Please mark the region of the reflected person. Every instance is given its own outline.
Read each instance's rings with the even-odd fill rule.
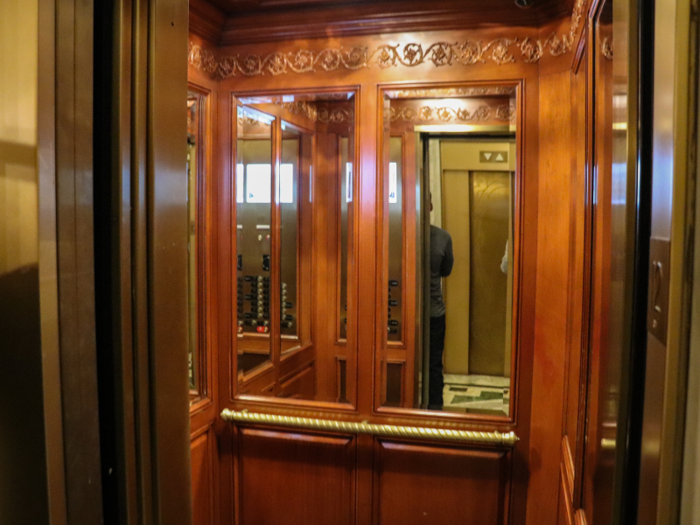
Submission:
[[[430,236],[430,327],[429,392],[428,408],[434,410],[443,410],[443,391],[444,387],[443,366],[443,358],[446,324],[446,309],[443,297],[441,279],[450,275],[454,261],[451,236],[448,232],[441,228],[431,225]]]

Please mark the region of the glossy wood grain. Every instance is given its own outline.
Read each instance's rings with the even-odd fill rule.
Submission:
[[[195,434],[191,441],[192,489],[193,513],[192,525],[209,525],[219,522],[218,509],[218,489],[216,482],[215,474],[218,467],[215,453],[216,445],[216,437],[213,427],[209,427]]]
[[[614,522],[613,511],[613,479],[615,475],[615,448],[603,444],[615,442],[619,388],[615,383],[620,371],[615,359],[610,359],[612,343],[609,330],[611,319],[611,292],[613,288],[611,225],[613,221],[612,155],[613,137],[613,62],[604,53],[604,39],[611,40],[612,8],[611,0],[604,0],[597,3],[591,26],[591,60],[595,74],[592,79],[593,112],[592,133],[594,148],[592,162],[594,176],[592,198],[595,203],[592,239],[591,314],[586,411],[585,446],[583,470],[585,478],[582,485],[582,506],[587,518],[594,523],[604,525]]]
[[[398,523],[455,525],[461,523],[498,524],[507,523],[510,464],[508,455],[504,452],[462,448],[434,447],[377,440],[375,444],[375,524],[388,525]]]
[[[611,5],[604,0],[591,3],[589,18],[574,66],[572,89],[574,107],[572,132],[575,140],[573,152],[571,243],[569,349],[567,371],[567,395],[564,406],[565,414],[561,455],[561,468],[566,494],[567,517],[560,516],[560,523],[569,522],[572,512],[577,523],[609,524],[613,518],[613,484],[615,476],[615,444],[619,389],[619,366],[610,353],[617,343],[611,340],[609,332],[611,300],[611,290],[617,278],[613,273],[611,225],[614,219],[612,177],[613,92],[612,57],[605,45],[610,39]]]
[[[405,2],[386,0],[375,2],[367,0],[321,2],[313,0],[263,2],[230,0],[211,0],[211,6],[200,6],[201,1],[195,2],[194,16],[190,16],[192,31],[223,45],[293,39],[336,37],[360,34],[375,34],[405,31],[446,30],[481,27],[495,22],[502,25],[525,26],[538,26],[550,20],[566,17],[573,7],[573,0],[540,0],[527,9],[520,9],[510,0],[496,0],[486,5],[477,1],[441,0],[427,5],[416,0]]]
[[[355,492],[354,465],[356,460],[355,441],[351,437],[333,436],[295,432],[279,432],[244,428],[237,431],[235,447],[237,451],[237,506],[236,523],[242,525],[285,523],[291,525],[305,525],[315,523],[354,524]]]
[[[539,145],[540,160],[538,214],[542,227],[538,229],[538,254],[535,346],[543,365],[534,368],[532,397],[539,400],[537,415],[532,421],[530,446],[537,451],[538,461],[530,465],[530,490],[543,494],[555,494],[558,490],[560,435],[563,413],[564,375],[566,356],[568,285],[569,228],[570,200],[562,196],[569,196],[571,163],[570,151],[571,137],[571,124],[570,71],[565,71],[540,78],[540,121],[548,124],[540,126]],[[550,523],[556,520],[556,507],[550,506],[542,499],[534,499],[528,509],[528,522],[533,523]],[[555,105],[550,100],[558,100]]]

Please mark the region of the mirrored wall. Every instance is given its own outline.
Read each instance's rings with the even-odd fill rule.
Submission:
[[[382,262],[386,283],[383,289],[382,325],[386,334],[378,355],[379,405],[385,407],[424,409],[449,413],[509,417],[511,413],[512,372],[514,351],[513,292],[517,258],[515,253],[517,194],[517,99],[515,86],[470,86],[452,88],[384,90],[381,190],[384,218]]]
[[[190,399],[192,403],[207,396],[207,358],[206,347],[207,343],[206,330],[207,311],[206,294],[206,232],[205,196],[209,165],[208,160],[208,138],[210,122],[209,115],[208,94],[192,86],[188,92],[187,105],[187,143],[188,211],[187,233],[188,247],[188,334]]]
[[[352,278],[354,226],[353,214],[355,139],[355,92],[334,92],[236,97],[235,153],[236,293],[236,320],[237,338],[236,365],[239,395],[348,403],[355,397],[356,357],[353,341],[348,341],[348,324],[353,322],[349,282]]]

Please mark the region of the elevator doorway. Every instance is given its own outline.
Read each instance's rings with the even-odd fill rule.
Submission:
[[[510,394],[513,258],[512,253],[515,144],[512,137],[471,138],[466,136],[452,138],[426,137],[430,144],[427,170],[432,207],[429,217],[430,224],[443,229],[451,234],[454,263],[451,274],[441,280],[445,305],[444,380],[444,410],[462,411],[471,410],[507,414]]]

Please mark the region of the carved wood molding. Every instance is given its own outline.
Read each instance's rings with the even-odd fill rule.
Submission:
[[[449,122],[453,120],[468,122],[469,121],[476,121],[499,120],[509,122],[513,120],[515,116],[515,107],[510,105],[505,104],[494,107],[483,105],[478,107],[472,111],[465,108],[435,107],[427,106],[423,106],[419,108],[405,107],[397,108],[391,107],[389,113],[389,118],[391,122],[399,120],[409,122],[438,120],[444,122]]]
[[[516,88],[511,86],[499,86],[497,87],[468,87],[446,88],[412,89],[389,90],[384,92],[389,98],[396,99],[426,98],[439,98],[456,97],[460,98],[467,97],[492,96],[494,95],[511,96],[516,93]]]
[[[584,12],[586,3],[585,0],[577,0],[572,13],[569,32],[560,36],[553,32],[543,40],[539,39],[534,41],[526,37],[520,44],[520,48],[525,62],[536,62],[540,60],[547,50],[552,57],[560,56],[572,51]]]
[[[411,43],[394,45],[384,44],[371,49],[365,46],[327,48],[317,51],[305,49],[294,51],[276,51],[266,54],[257,54],[226,56],[217,56],[211,51],[193,43],[189,45],[188,61],[194,68],[222,79],[238,76],[251,77],[268,74],[275,76],[292,73],[313,73],[321,71],[352,70],[374,67],[384,69],[396,67],[414,67],[430,63],[437,67],[460,65],[469,66],[491,62],[500,65],[515,63],[519,59],[526,63],[537,63],[546,52],[555,57],[571,51],[578,31],[585,6],[585,0],[577,0],[572,14],[569,32],[561,36],[553,33],[545,39],[496,38],[485,43],[481,40],[467,40],[460,43],[439,41],[431,44]]]
[[[611,43],[607,37],[602,40],[601,45],[601,52],[604,58],[608,60],[613,60],[613,51]]]
[[[351,109],[339,108],[332,108],[320,107],[305,101],[294,101],[296,102],[280,103],[278,104],[292,113],[302,115],[315,122],[325,123],[323,124],[333,123],[352,122],[354,119],[354,113]]]
[[[238,116],[238,124],[242,126],[269,126],[269,125],[247,115],[243,116]]]

